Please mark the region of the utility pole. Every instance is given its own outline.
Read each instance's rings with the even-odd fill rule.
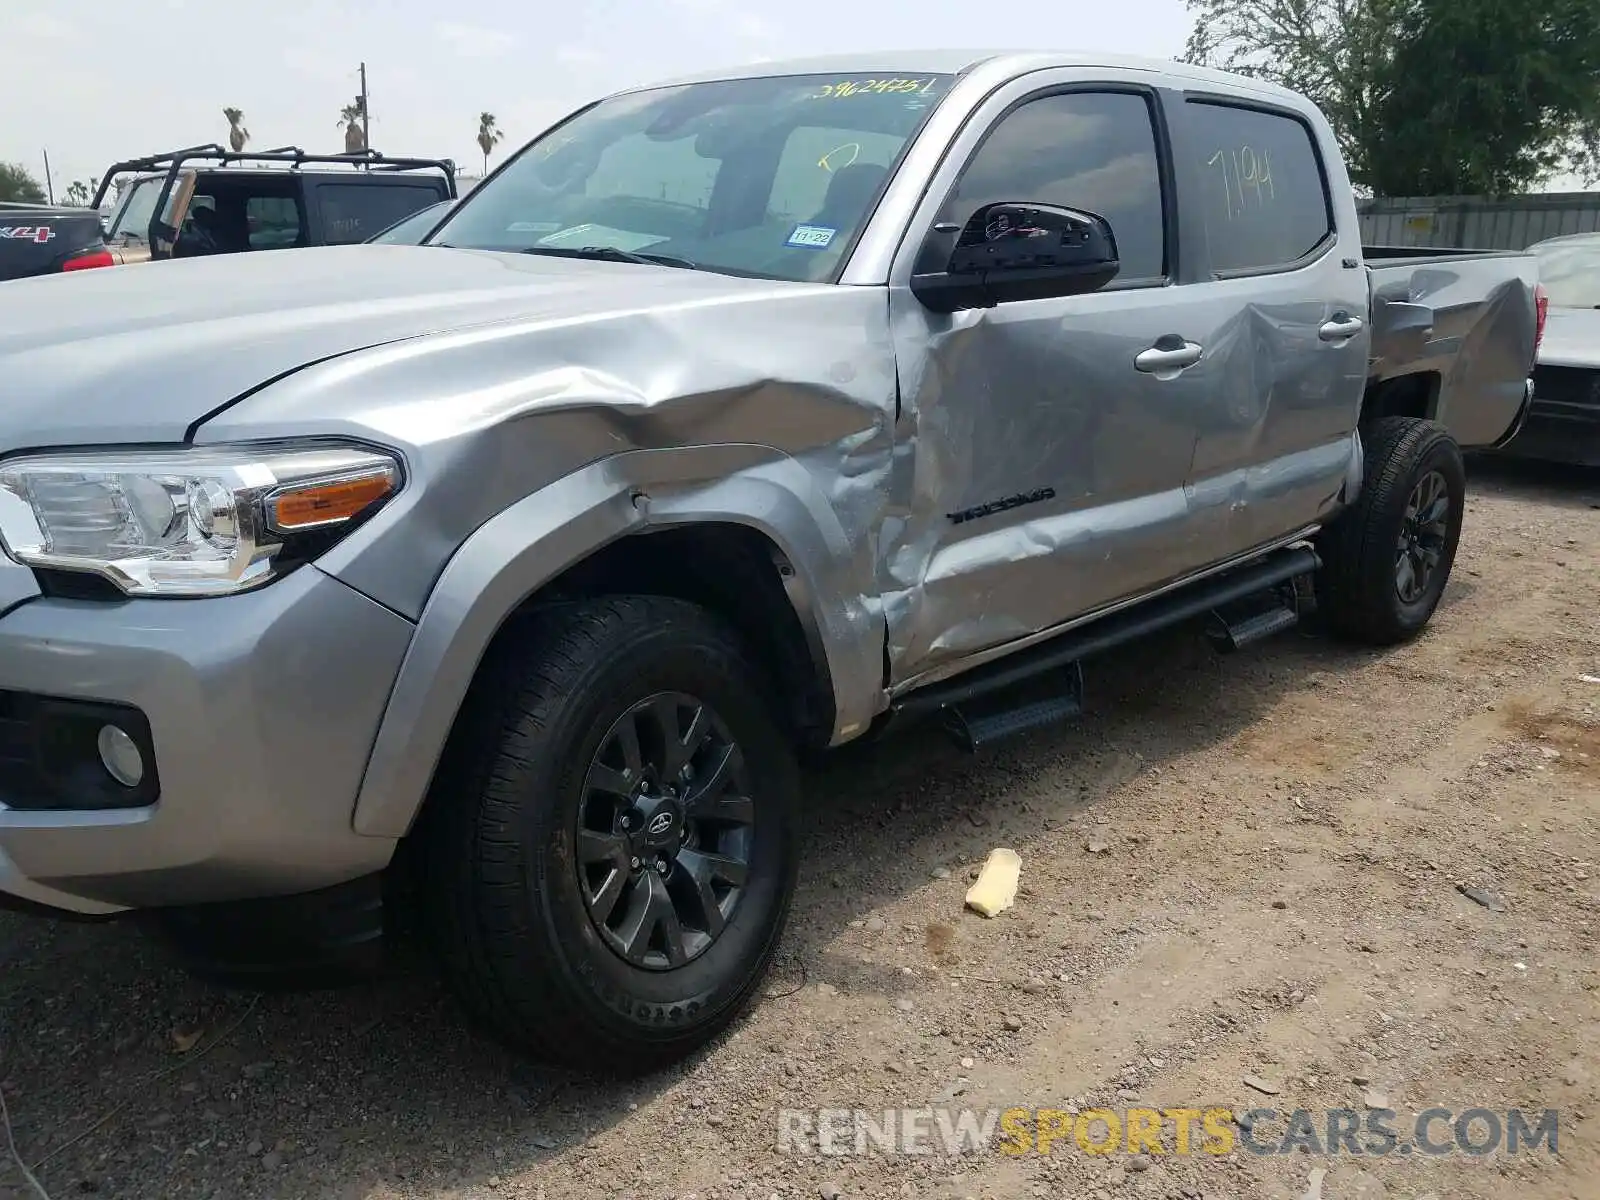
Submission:
[[[53,207],[55,203],[53,192],[53,184],[47,148],[43,148],[43,155],[47,189],[47,196],[49,204]]]
[[[371,149],[370,128],[370,110],[365,63],[360,63],[361,96],[361,109],[363,132],[363,144],[369,153]]]

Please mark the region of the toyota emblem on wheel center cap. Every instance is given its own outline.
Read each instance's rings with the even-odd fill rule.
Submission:
[[[651,836],[659,836],[671,828],[674,822],[673,814],[669,811],[663,811],[657,813],[649,822],[646,829],[647,834]]]

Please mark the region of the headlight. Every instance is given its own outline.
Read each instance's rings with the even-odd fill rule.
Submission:
[[[190,596],[229,594],[263,584],[309,552],[323,549],[357,518],[392,496],[401,486],[400,464],[394,457],[358,447],[274,444],[225,446],[143,452],[47,454],[0,462],[0,536],[13,559],[36,568],[103,575],[129,595]]]

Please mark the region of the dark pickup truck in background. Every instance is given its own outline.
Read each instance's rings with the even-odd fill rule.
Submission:
[[[100,214],[92,209],[37,204],[0,202],[0,281],[68,271],[114,265],[116,260],[106,247]]]
[[[253,250],[360,243],[418,210],[456,197],[455,166],[448,160],[385,157],[372,151],[363,155],[312,155],[293,147],[239,155],[213,144],[116,163],[107,170],[90,208],[28,206],[14,211],[0,208],[0,281],[75,269]],[[108,217],[102,207],[115,179],[132,175]]]

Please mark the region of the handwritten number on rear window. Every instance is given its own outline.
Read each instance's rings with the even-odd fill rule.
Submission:
[[[1206,162],[1206,166],[1219,169],[1223,185],[1227,218],[1231,220],[1266,207],[1276,200],[1271,168],[1270,151],[1257,152],[1248,145],[1230,150],[1218,149]]]

